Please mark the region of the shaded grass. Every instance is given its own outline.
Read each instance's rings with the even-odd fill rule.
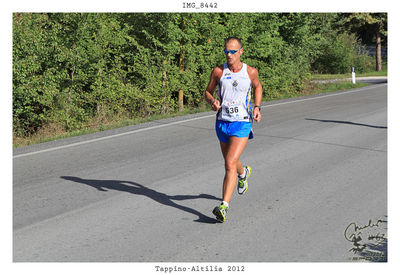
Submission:
[[[168,118],[203,112],[210,111],[210,107],[204,103],[201,107],[195,108],[187,108],[183,111],[179,112],[175,112],[163,115],[155,115],[144,118],[140,118],[130,119],[118,117],[110,118],[106,121],[102,121],[88,126],[84,129],[66,132],[60,125],[48,125],[44,127],[34,135],[26,137],[21,137],[13,136],[13,146],[14,148],[61,139],[71,137],[89,134],[107,130],[129,126],[151,121]],[[346,82],[324,83],[325,84],[315,83],[308,83],[303,90],[295,95],[291,94],[283,94],[278,98],[270,99],[264,97],[263,101],[269,101],[318,94],[367,86],[371,84],[357,82],[354,86],[351,82]]]
[[[86,128],[72,131],[66,131],[61,126],[54,124],[45,126],[36,133],[30,136],[22,137],[13,136],[13,146],[14,148],[47,142],[65,138],[89,134],[124,127],[161,119],[174,117],[209,111],[210,109],[204,105],[204,106],[197,108],[186,108],[184,111],[171,113],[162,115],[160,114],[142,118],[133,118],[133,119],[117,117],[112,118],[108,118],[108,120],[95,123],[90,123]],[[92,120],[96,122],[96,119]]]

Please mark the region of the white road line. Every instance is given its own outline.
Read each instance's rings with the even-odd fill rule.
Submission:
[[[60,149],[86,144],[98,141],[105,140],[113,138],[122,136],[141,132],[154,129],[161,128],[185,122],[193,121],[196,120],[215,116],[215,114],[211,115],[184,120],[155,126],[134,130],[127,132],[112,135],[93,139],[60,146],[41,150],[33,152],[17,155],[12,158],[17,158],[25,156],[34,155],[34,154],[48,152]]]
[[[384,84],[382,85],[375,85],[361,88],[352,90],[347,92],[342,92],[320,96],[310,98],[300,99],[293,101],[277,103],[272,105],[263,106],[263,108],[270,107],[287,104],[294,103],[311,100],[329,97],[352,93],[362,91],[367,90],[378,87],[383,86],[388,84]]]
[[[41,150],[23,154],[18,154],[20,155],[13,156],[14,159],[41,153],[49,152],[57,150],[90,143],[109,139],[145,131],[161,128],[178,124],[197,120],[206,118],[215,117],[215,114],[210,115],[178,121],[146,128],[134,130],[128,132],[102,137],[89,140],[51,148]],[[357,89],[352,90],[347,92],[342,92],[338,93],[319,96],[308,98],[301,99],[285,102],[276,103],[268,105],[263,106],[263,108],[275,107],[276,106],[306,101],[318,99],[335,96],[353,93],[366,90],[372,89],[378,86],[387,85],[386,83],[381,85],[374,85]]]

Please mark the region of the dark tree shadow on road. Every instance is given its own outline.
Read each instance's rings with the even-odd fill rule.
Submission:
[[[333,123],[346,124],[358,126],[362,126],[367,127],[381,129],[387,129],[387,126],[379,126],[364,124],[360,123],[356,123],[348,121],[330,120],[317,119],[309,118],[305,118],[305,120],[316,121],[328,123]]]
[[[177,204],[173,200],[179,201],[183,200],[202,199],[220,200],[221,199],[211,195],[206,194],[194,195],[168,195],[149,188],[142,185],[138,183],[130,181],[107,180],[84,179],[77,177],[67,176],[63,176],[60,178],[67,180],[79,183],[88,185],[97,189],[97,190],[105,192],[109,190],[114,190],[131,193],[132,194],[145,196],[161,204],[175,208],[198,216],[198,219],[194,222],[208,223],[212,224],[218,222],[213,218],[211,218],[205,215],[194,209],[184,206]]]

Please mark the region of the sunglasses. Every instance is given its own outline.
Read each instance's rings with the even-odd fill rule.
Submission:
[[[231,53],[232,55],[239,51],[241,49],[243,48],[241,48],[237,50],[224,50],[225,55],[226,54]]]

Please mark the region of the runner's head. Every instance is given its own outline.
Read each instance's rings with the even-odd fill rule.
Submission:
[[[231,41],[231,40],[235,40],[238,44],[239,43],[241,49],[242,45],[242,42],[240,38],[233,36],[232,37],[228,37],[225,41],[225,48],[227,44],[227,43]]]
[[[232,65],[236,64],[241,61],[240,60],[240,56],[241,56],[243,52],[242,43],[240,39],[236,37],[230,37],[225,40],[225,53],[227,60],[228,65]]]

